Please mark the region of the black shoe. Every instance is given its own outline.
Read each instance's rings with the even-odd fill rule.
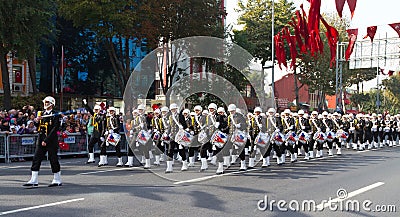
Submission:
[[[123,165],[116,165],[116,167],[123,167]]]
[[[95,161],[87,161],[86,164],[90,164],[95,163]]]
[[[22,185],[24,186],[22,187],[38,187],[38,184],[35,184],[27,183]]]
[[[49,185],[47,186],[49,187],[55,187],[62,186],[62,183],[53,183]]]
[[[256,167],[247,167],[247,169],[254,169]]]

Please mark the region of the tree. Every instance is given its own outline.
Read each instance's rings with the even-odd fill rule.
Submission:
[[[138,1],[134,0],[95,1],[87,0],[58,0],[60,15],[67,19],[72,21],[75,27],[79,27],[94,32],[98,43],[104,43],[106,50],[107,50],[110,62],[121,93],[123,93],[126,83],[131,73],[131,65],[130,40],[135,39],[137,26],[138,25],[136,13],[137,13]]]
[[[36,92],[35,57],[38,52],[40,43],[45,38],[53,33],[51,18],[53,17],[55,9],[53,0],[39,0],[32,4],[32,2],[27,0],[21,0],[19,1],[3,1],[0,10],[0,62],[2,74],[2,78],[4,93],[3,104],[6,109],[11,109],[11,96],[8,70],[7,67],[7,56],[11,51],[11,55],[16,55],[21,59],[27,59],[30,67],[30,76],[34,92]]]
[[[266,61],[272,60],[272,46],[271,42],[272,26],[271,22],[272,18],[272,0],[248,0],[245,5],[242,1],[239,1],[239,7],[238,11],[241,15],[238,20],[238,25],[244,25],[243,30],[233,30],[233,41],[247,50],[256,58],[261,61],[262,66],[264,66]],[[274,32],[280,31],[283,27],[288,26],[292,16],[294,16],[294,9],[295,11],[294,3],[286,0],[280,0],[274,3]]]

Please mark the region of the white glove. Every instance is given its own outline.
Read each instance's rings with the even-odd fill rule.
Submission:
[[[258,124],[258,127],[261,128],[262,128],[262,124]]]
[[[218,128],[220,124],[219,122],[215,122],[214,125],[215,128]]]
[[[191,130],[188,128],[186,128],[185,131],[189,132]]]
[[[317,128],[317,131],[321,131],[321,129],[319,128]]]
[[[104,142],[105,138],[104,140],[104,137],[100,137],[101,142]]]
[[[134,131],[133,133],[133,130],[130,130],[130,135],[133,135]]]
[[[151,134],[152,134],[152,130],[148,130],[148,133]]]
[[[109,134],[112,134],[113,132],[113,130],[109,130]]]
[[[330,130],[329,126],[326,130],[328,133]]]
[[[304,130],[305,128],[305,126],[302,126],[301,129]]]
[[[193,135],[194,135],[194,131],[190,131],[190,134]]]
[[[108,131],[105,131],[104,135],[106,136],[110,133]]]
[[[140,125],[140,128],[144,128],[144,123],[140,123],[139,127]]]
[[[241,124],[239,123],[235,125],[237,127],[235,128],[240,128]]]
[[[87,101],[88,100],[84,99],[83,100],[84,105],[87,105]]]
[[[277,133],[281,131],[278,129],[275,130],[276,134]]]
[[[178,125],[179,127],[179,129],[183,129],[183,126],[182,125]]]

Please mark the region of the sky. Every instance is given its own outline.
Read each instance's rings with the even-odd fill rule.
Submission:
[[[400,0],[358,0],[356,8],[349,28],[358,28],[359,31],[358,40],[362,40],[363,36],[365,36],[367,27],[372,26],[377,26],[377,31],[374,39],[384,38],[386,37],[398,37],[397,33],[387,24],[400,22]],[[239,0],[226,0],[226,9],[228,14],[226,19],[227,23],[233,25],[233,29],[241,29],[241,27],[237,25],[237,20],[239,15],[236,11]],[[337,13],[335,4],[335,0],[322,0],[321,9],[321,13]],[[275,80],[277,80],[289,73],[291,71],[281,70],[277,67],[275,67]],[[298,9],[302,3],[307,13],[308,12],[309,4],[307,0],[292,0]],[[364,84],[365,91],[375,87],[377,82],[375,79]],[[351,13],[346,2],[343,12],[343,16],[350,17]],[[253,64],[253,67],[260,69],[261,65]],[[267,77],[267,83],[270,83],[271,78]],[[380,81],[385,78],[381,76]],[[400,69],[398,66],[395,70]],[[247,0],[241,0],[245,2]]]

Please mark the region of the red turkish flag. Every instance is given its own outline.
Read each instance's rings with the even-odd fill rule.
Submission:
[[[390,26],[396,31],[400,38],[400,23],[393,23],[388,25]]]
[[[284,27],[282,30],[282,38],[283,36],[286,40],[290,48],[291,63],[290,67],[293,68],[295,66],[297,55],[297,51],[296,47],[295,36],[291,36],[289,31],[288,27]]]
[[[322,0],[310,0],[310,6],[308,20],[308,30],[310,33],[313,29],[315,31],[319,30],[320,13],[321,1]]]
[[[347,0],[348,5],[351,13],[351,18],[353,18],[355,9],[356,7],[357,0]]]
[[[278,63],[280,69],[282,69],[281,65],[283,64],[287,69],[286,56],[284,45],[284,43],[281,37],[280,33],[278,33],[278,34],[274,36],[274,40],[276,49],[276,56]]]
[[[346,0],[335,0],[336,4],[336,8],[340,18],[342,18],[342,12],[344,7],[344,3],[345,5]]]
[[[294,29],[295,33],[295,37],[296,41],[299,46],[301,54],[302,53],[306,53],[306,48],[301,37],[301,32],[300,27],[301,29],[302,18],[299,10],[297,10],[296,13],[297,19],[297,23],[294,17],[292,17],[292,22],[289,22],[289,23]]]
[[[338,31],[333,27],[328,24],[325,20],[326,19],[321,18],[322,23],[323,23],[327,30],[326,34],[328,41],[328,43],[330,48],[331,58],[330,63],[330,67],[332,67],[335,62],[336,52],[337,48],[338,36]]]
[[[346,50],[345,55],[345,59],[347,60],[349,59],[352,52],[353,52],[354,44],[357,39],[358,31],[358,29],[350,29],[346,30],[348,34],[349,40],[349,44]]]
[[[364,37],[365,40],[367,37],[370,37],[372,43],[377,30],[377,26],[369,26],[371,27],[367,27],[367,35],[365,36]]]

